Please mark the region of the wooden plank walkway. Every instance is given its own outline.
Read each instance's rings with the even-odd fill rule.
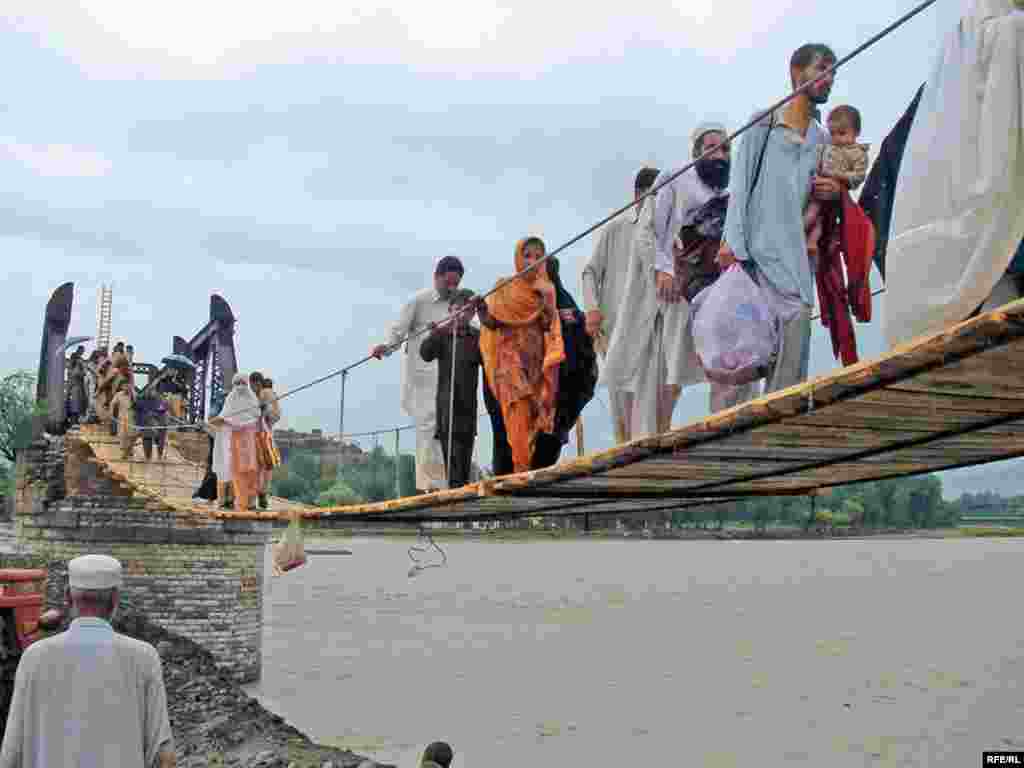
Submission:
[[[752,496],[806,494],[845,484],[925,473],[1024,456],[1024,299],[932,335],[922,337],[881,356],[714,415],[656,437],[636,441],[538,471],[498,478],[461,488],[372,504],[316,509],[275,499],[273,513],[284,518],[293,509],[308,518],[356,519],[385,521],[478,520],[547,515],[647,512]],[[198,514],[261,517],[248,512],[224,513],[188,501]],[[170,484],[164,486],[178,504],[186,501]],[[106,447],[101,457],[113,466],[119,464]]]
[[[900,347],[887,354],[736,407],[656,437],[640,440],[543,470],[505,477],[460,489],[380,503],[318,510],[319,514],[400,520],[465,519],[656,510],[751,496],[806,494],[845,484],[925,473],[1024,456],[1024,299]]]
[[[156,459],[155,451],[151,461],[145,460],[140,439],[136,444],[131,459],[122,459],[119,440],[99,425],[84,425],[72,435],[88,444],[96,458],[112,476],[140,495],[160,501],[177,510],[200,516],[223,517],[239,517],[249,519],[274,519],[281,516],[287,517],[292,510],[308,515],[314,512],[315,508],[276,497],[271,498],[271,509],[266,512],[248,512],[215,509],[213,503],[193,499],[192,495],[202,482],[205,475],[205,467],[191,462],[183,456],[173,444],[173,437],[167,443],[163,461]]]

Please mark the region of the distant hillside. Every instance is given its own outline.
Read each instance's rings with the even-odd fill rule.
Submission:
[[[965,493],[977,494],[989,491],[1008,498],[1024,494],[1024,459],[1015,459],[982,466],[948,471],[938,474],[942,482],[942,496],[949,501],[958,498]]]

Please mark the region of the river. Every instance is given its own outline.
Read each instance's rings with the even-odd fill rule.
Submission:
[[[408,539],[359,538],[345,541],[353,556],[311,556],[308,565],[268,583],[262,681],[251,689],[271,708],[316,739],[411,768],[426,742],[444,738],[456,748],[455,768],[661,765],[724,768],[747,765],[976,766],[984,749],[1024,749],[1024,618],[1020,609],[1020,578],[1024,540],[662,541],[628,540],[497,542],[470,540],[442,542],[449,564],[409,577]]]

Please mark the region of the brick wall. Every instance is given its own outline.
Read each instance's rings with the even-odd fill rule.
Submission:
[[[63,603],[67,561],[83,553],[108,554],[120,560],[124,569],[124,599],[154,622],[209,649],[223,670],[240,683],[259,680],[261,665],[263,570],[265,546],[271,531],[270,522],[212,519],[178,511],[154,500],[136,495],[129,485],[110,478],[92,456],[89,446],[72,435],[66,439],[47,437],[20,454],[16,471],[15,524],[19,544],[33,557],[48,564],[47,603],[54,606]]]

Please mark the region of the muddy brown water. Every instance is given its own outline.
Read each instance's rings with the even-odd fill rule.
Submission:
[[[353,556],[313,556],[306,566],[267,583],[263,681],[249,690],[314,739],[411,768],[425,743],[444,738],[456,747],[456,768],[511,768],[515,766],[613,766],[651,764],[724,768],[743,765],[958,766],[978,764],[983,749],[1024,749],[1024,630],[1019,595],[1024,540],[885,540],[740,542],[660,541],[442,542],[449,564],[409,577],[408,539],[357,538],[343,541]]]

